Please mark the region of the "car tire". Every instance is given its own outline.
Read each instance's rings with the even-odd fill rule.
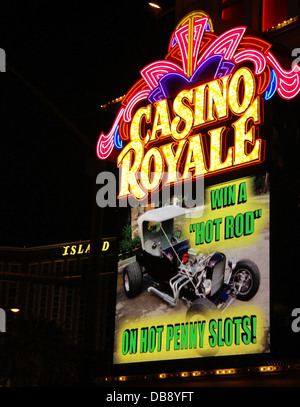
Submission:
[[[208,326],[210,319],[218,319],[220,312],[213,302],[204,297],[203,297],[194,301],[188,310],[186,314],[186,321],[191,322],[196,320],[199,321],[205,320]],[[218,347],[211,347],[205,342],[203,348],[197,348],[197,353],[202,356],[206,356],[207,357],[216,355],[218,352]]]
[[[123,271],[123,285],[125,293],[128,298],[131,298],[136,296],[141,292],[143,283],[143,278],[141,269],[138,263],[134,262],[126,266],[125,267]]]
[[[194,301],[188,310],[186,315],[188,319],[191,319],[193,316],[198,315],[203,315],[203,317],[207,317],[206,316],[218,311],[218,310],[214,303],[209,300],[206,298],[202,297]]]
[[[258,267],[253,261],[249,260],[241,260],[238,261],[234,270],[232,274],[231,281],[233,285],[238,282],[239,282],[242,277],[245,281],[244,285],[241,290],[237,295],[237,299],[243,301],[248,301],[253,298],[256,294],[259,288],[260,284],[260,272]]]

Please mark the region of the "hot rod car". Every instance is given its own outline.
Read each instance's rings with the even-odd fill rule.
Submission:
[[[190,247],[189,240],[182,238],[182,230],[174,226],[176,217],[184,216],[184,222],[191,212],[184,208],[176,206],[167,206],[147,211],[138,218],[138,227],[142,245],[136,255],[136,261],[127,265],[123,270],[123,285],[127,297],[134,297],[141,292],[143,284],[143,276],[150,276],[150,285],[148,291],[156,294],[173,307],[178,303],[179,299],[185,300],[189,308],[188,314],[202,313],[214,309],[224,311],[234,299],[247,301],[254,297],[260,286],[260,272],[256,264],[250,260],[241,260],[237,262],[231,257],[228,262],[229,271],[225,280],[226,255],[220,252],[216,252],[207,255],[199,253],[194,249]]]

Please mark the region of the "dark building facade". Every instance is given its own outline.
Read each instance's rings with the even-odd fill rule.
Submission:
[[[28,248],[8,247],[0,247],[0,307],[6,310],[13,308],[18,308],[23,316],[38,318],[54,321],[60,326],[74,344],[84,346],[87,306],[87,295],[88,275],[90,267],[90,241],[73,242]],[[111,238],[100,240],[100,245],[98,255],[103,258],[103,270],[99,270],[99,274],[110,268],[115,250],[115,241]],[[10,313],[7,311],[7,323],[9,324]],[[100,339],[97,347],[101,346],[101,339]]]

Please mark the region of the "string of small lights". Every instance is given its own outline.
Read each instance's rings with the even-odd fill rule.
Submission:
[[[277,365],[270,365],[250,367],[240,368],[228,368],[205,370],[189,371],[166,373],[162,373],[142,375],[129,375],[115,376],[99,378],[98,381],[104,383],[102,382],[110,383],[134,381],[171,379],[176,380],[184,378],[204,378],[221,376],[238,375],[263,374],[285,372],[295,370],[300,370],[300,364],[279,364]]]
[[[110,101],[105,104],[101,105],[100,107],[105,110],[110,107],[114,105],[115,104],[119,103],[123,99],[125,95],[124,95],[122,96],[121,96]]]
[[[279,29],[291,24],[292,23],[297,22],[295,21],[299,20],[299,16],[296,16],[289,19],[277,24],[278,25],[273,26],[265,31],[266,32],[271,32]]]

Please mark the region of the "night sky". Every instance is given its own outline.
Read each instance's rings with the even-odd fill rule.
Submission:
[[[10,1],[0,7],[0,47],[6,51],[7,72],[1,75],[1,119],[0,124],[1,146],[0,150],[1,176],[0,245],[11,246],[27,246],[53,244],[90,238],[92,205],[95,198],[95,179],[89,176],[86,169],[87,163],[96,158],[96,145],[99,133],[110,129],[114,117],[101,109],[101,105],[126,93],[139,78],[139,70],[151,62],[165,57],[175,22],[174,10],[158,18],[145,1],[133,2],[116,1],[105,2],[79,1],[56,3],[52,1]],[[168,7],[173,6],[176,1],[166,1]]]

